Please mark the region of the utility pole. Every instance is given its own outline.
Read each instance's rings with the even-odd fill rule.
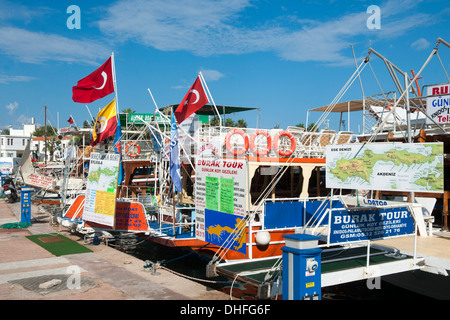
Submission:
[[[47,162],[47,124],[46,126],[47,120],[47,112],[46,114],[47,109],[46,105],[44,105],[45,113],[45,119],[44,136],[44,146],[45,150],[44,159],[44,163],[46,166]]]

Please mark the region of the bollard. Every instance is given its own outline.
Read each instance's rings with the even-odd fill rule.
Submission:
[[[21,218],[20,222],[22,223],[26,223],[31,224],[31,188],[27,187],[22,187],[21,190]]]
[[[322,251],[318,246],[319,237],[306,234],[292,234],[284,236],[286,244],[282,249],[282,269],[283,267],[282,277],[283,283],[282,288],[283,300],[321,300],[321,255]]]

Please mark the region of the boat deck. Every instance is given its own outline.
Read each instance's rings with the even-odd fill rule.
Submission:
[[[424,258],[426,266],[431,267],[438,267],[450,270],[450,231],[434,231],[432,236],[426,237],[417,237],[417,256]],[[395,238],[376,241],[373,243],[376,245],[399,250],[401,253],[411,255],[414,251],[414,243],[411,238],[405,238],[401,237],[399,238]]]
[[[414,237],[399,237],[371,242],[369,264],[367,269],[367,246],[351,247],[325,248],[322,254],[322,262],[321,266],[322,276],[322,287],[345,283],[380,276],[386,276],[407,271],[420,270],[434,273],[438,272],[441,274],[447,270],[450,274],[450,249],[450,232],[434,232],[433,236],[417,238],[416,255],[414,259]],[[234,261],[221,263],[216,266],[216,272],[221,275],[251,284],[258,287],[266,283],[269,271],[273,274],[279,273],[281,266],[281,256],[268,258],[240,261]]]
[[[322,262],[321,266],[322,272],[323,286],[346,282],[344,278],[335,275],[340,272],[346,272],[357,273],[355,269],[365,268],[367,264],[367,247],[337,247],[339,248],[325,249],[322,253]],[[216,273],[243,281],[258,286],[265,282],[265,278],[269,271],[274,271],[274,265],[280,266],[281,260],[281,256],[276,257],[243,261],[236,261],[219,264],[216,268]],[[371,266],[392,263],[396,263],[400,262],[410,264],[412,257],[407,255],[392,255],[389,251],[380,249],[372,248],[370,254],[369,262]]]

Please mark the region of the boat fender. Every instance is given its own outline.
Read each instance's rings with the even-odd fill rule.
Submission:
[[[141,150],[139,144],[138,144],[135,142],[131,142],[127,144],[125,150],[126,154],[131,157],[137,157],[140,153]]]
[[[268,131],[266,130],[261,130],[259,129],[254,131],[250,138],[250,147],[251,149],[256,155],[261,156],[267,155],[270,151],[272,146],[272,143],[271,138]],[[264,135],[267,139],[267,143],[266,147],[262,149],[258,149],[255,144],[255,140],[258,135]]]
[[[268,245],[270,243],[271,237],[269,232],[265,231],[261,231],[256,233],[255,240],[257,244],[257,245],[264,246]]]
[[[291,156],[295,150],[296,148],[296,142],[294,136],[289,132],[285,130],[282,130],[275,135],[273,143],[273,146],[276,152],[281,156]],[[279,145],[279,140],[282,136],[286,136],[290,139],[291,143],[290,149],[286,150],[280,150]]]
[[[230,130],[227,134],[225,138],[225,141],[226,149],[230,152],[235,156],[244,154],[248,149],[249,145],[249,139],[247,134],[242,129],[238,128],[235,128]],[[233,147],[235,146],[231,146],[231,140],[230,142],[231,137],[235,134],[238,134],[242,136],[244,140],[244,147],[239,148],[237,149]]]

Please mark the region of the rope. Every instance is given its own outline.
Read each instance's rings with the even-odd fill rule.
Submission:
[[[289,167],[289,165],[285,165],[283,169],[277,172],[274,179],[271,184],[267,186],[265,190],[263,191],[255,202],[257,205],[256,209],[243,218],[242,222],[230,233],[224,243],[215,254],[210,262],[210,264],[214,263],[219,260],[221,253],[224,257],[230,249],[234,242],[235,234],[240,234],[246,227],[246,222],[253,218],[261,205],[265,202],[264,201],[277,184]],[[288,159],[286,164],[290,164],[294,159],[294,153]]]
[[[320,126],[325,120],[328,116],[331,111],[340,100],[343,96],[348,90],[356,79],[359,74],[363,71],[366,66],[368,61],[369,61],[367,56],[347,81],[333,100],[329,105],[325,111],[324,111],[314,127],[312,131]]]
[[[5,229],[23,229],[28,227],[32,225],[29,223],[7,223],[2,225],[1,224],[0,228]]]
[[[438,52],[436,52],[436,54],[444,71],[445,74],[449,82],[450,82],[450,79],[448,74],[442,62]]]
[[[193,277],[182,274],[173,270],[167,268],[163,266],[159,265],[158,267],[172,273],[182,277],[186,278],[190,280],[199,281],[209,283],[213,283],[218,284],[222,283],[225,284],[230,282],[228,281],[220,281],[210,280],[198,278]]]

